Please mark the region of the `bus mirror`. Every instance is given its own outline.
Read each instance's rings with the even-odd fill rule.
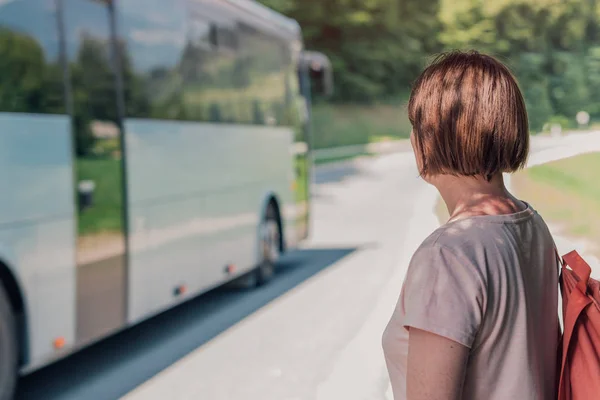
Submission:
[[[303,60],[304,67],[308,72],[315,92],[325,97],[330,97],[333,95],[334,87],[332,66],[328,57],[321,52],[307,51],[303,55]]]

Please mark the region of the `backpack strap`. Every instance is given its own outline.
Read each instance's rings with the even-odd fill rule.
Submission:
[[[568,265],[575,273],[579,279],[577,286],[578,288],[584,295],[587,294],[587,288],[588,282],[590,278],[591,272],[591,268],[587,262],[581,257],[577,251],[572,251],[563,257],[563,266]]]
[[[555,255],[559,263],[559,268],[564,268],[565,266],[565,262],[563,258],[560,254],[557,248],[556,244],[554,244],[554,249]],[[560,274],[560,271],[559,272]]]

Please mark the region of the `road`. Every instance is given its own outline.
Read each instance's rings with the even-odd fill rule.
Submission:
[[[432,212],[437,196],[433,189],[420,180],[411,153],[399,153],[319,168],[315,178],[313,213],[313,234],[305,245],[282,260],[276,279],[268,286],[252,291],[216,290],[100,343],[70,358],[25,378],[20,383],[18,399],[196,399],[219,400],[389,399],[389,386],[380,346],[380,336],[395,304],[410,255],[427,234],[437,227],[437,222]],[[536,140],[533,145],[532,164],[595,149],[586,136],[578,139]]]

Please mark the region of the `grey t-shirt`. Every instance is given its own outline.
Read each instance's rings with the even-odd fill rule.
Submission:
[[[556,397],[555,380],[559,332],[558,311],[558,264],[555,256],[553,240],[543,219],[529,206],[525,211],[507,215],[471,217],[448,223],[437,230],[424,241],[412,258],[397,306],[384,334],[383,343],[395,400],[406,399],[406,383],[409,327],[413,327],[443,336],[470,348],[470,352],[462,398],[466,400],[505,400],[509,399],[550,400]]]

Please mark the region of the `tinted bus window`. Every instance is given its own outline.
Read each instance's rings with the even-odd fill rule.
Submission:
[[[230,14],[217,2],[196,4],[189,2],[188,24],[197,28],[193,31],[189,31],[196,42],[210,41],[212,46],[207,50],[206,46],[189,45],[189,53],[183,58],[187,68],[196,72],[184,76],[185,88],[185,102],[195,120],[207,120],[211,122],[238,123],[248,123],[251,117],[250,105],[245,103],[243,90],[247,85],[248,81],[244,67],[239,61],[241,48],[238,26],[235,16]]]
[[[191,1],[177,0],[170,3],[152,2],[155,14],[147,14],[144,0],[123,0],[118,3],[119,11],[120,32],[124,40],[123,49],[126,107],[128,117],[268,125],[289,124],[290,119],[286,117],[286,76],[290,62],[289,43],[259,29],[216,1],[198,3]],[[155,18],[159,13],[162,18]]]
[[[14,0],[0,2],[0,111],[11,112],[64,114],[65,110],[63,78],[63,70],[60,60],[60,47],[56,7],[55,0]]]
[[[223,104],[224,94],[217,76],[221,74],[221,81],[228,79],[222,74],[224,65],[217,63],[219,53],[218,48],[224,45],[220,26],[209,17],[198,13],[194,7],[187,17],[189,26],[186,48],[181,60],[184,102],[189,119],[197,121],[226,122],[231,119],[228,115],[230,110]],[[207,92],[216,90],[215,97],[206,96]]]
[[[247,24],[241,24],[241,51],[249,69],[250,84],[245,94],[251,97],[253,105],[253,123],[273,125],[284,123],[283,110],[285,98],[285,86],[283,41],[267,34]]]
[[[126,110],[127,117],[142,118],[191,120],[185,107],[183,73],[188,73],[182,62],[185,55],[189,50],[189,36],[186,30],[186,11],[182,0],[165,1],[133,0],[122,0],[117,3],[117,9],[119,22],[120,46],[122,52]],[[210,48],[210,43],[206,40],[199,44],[200,39],[196,36],[194,44],[200,45],[204,48]]]

